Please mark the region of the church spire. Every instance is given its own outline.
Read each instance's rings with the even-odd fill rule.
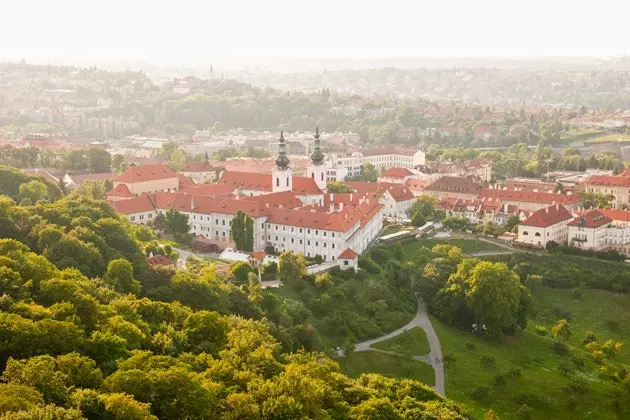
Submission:
[[[283,131],[281,131],[279,142],[279,154],[275,161],[277,169],[283,170],[288,169],[289,165],[289,160],[286,154],[286,145],[285,140],[283,135]]]
[[[318,129],[318,127],[316,127],[316,131],[314,137],[314,149],[311,155],[311,160],[314,165],[320,165],[322,164],[324,159],[324,155],[321,151],[320,137]]]

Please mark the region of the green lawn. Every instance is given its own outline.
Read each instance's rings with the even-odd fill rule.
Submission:
[[[584,140],[584,144],[593,143],[597,143],[618,142],[616,141],[625,142],[630,142],[630,135],[618,133],[610,133],[608,134],[602,135],[589,138]]]
[[[434,371],[432,367],[426,363],[409,358],[373,351],[352,352],[349,356],[338,359],[342,372],[352,377],[357,377],[364,373],[377,373],[391,377],[404,377],[417,380],[428,385],[433,386],[435,381]]]
[[[430,352],[430,346],[428,342],[426,334],[422,328],[418,327],[415,327],[403,333],[390,339],[372,345],[372,347],[383,350],[398,352],[401,352],[401,349],[408,354],[413,355],[423,355]]]
[[[552,351],[552,338],[539,336],[529,331],[524,331],[506,339],[503,344],[495,345],[470,333],[448,326],[432,316],[432,321],[440,341],[445,360],[452,359],[446,362],[446,396],[471,407],[476,418],[483,419],[483,413],[492,408],[501,419],[512,419],[521,405],[525,402],[534,409],[533,419],[563,419],[567,418],[584,419],[630,418],[630,412],[626,412],[617,417],[613,408],[617,388],[606,382],[601,382],[597,376],[597,367],[580,348],[570,347],[570,354],[580,356],[585,362],[585,369],[578,370],[571,356],[561,356]],[[586,393],[572,393],[566,390],[574,381],[581,381],[588,386]],[[472,395],[475,391],[480,392],[480,387],[486,387],[486,393],[477,398]],[[568,366],[572,372],[566,375],[558,368],[563,365]],[[509,371],[518,371],[521,375],[509,376]],[[628,403],[625,395],[626,408]]]
[[[381,233],[380,236],[383,236],[398,232],[403,229],[403,227],[398,225],[389,225],[391,226],[387,226]]]
[[[570,344],[580,349],[586,331],[593,331],[600,342],[610,339],[625,342],[625,346],[616,360],[630,365],[630,311],[630,295],[610,292],[601,290],[585,290],[580,298],[574,297],[571,290],[555,289],[541,287],[534,293],[536,305],[535,317],[530,320],[528,329],[533,331],[536,325],[546,326],[549,331],[560,318],[567,318],[570,323],[572,334]]]
[[[426,247],[430,249],[437,244],[450,244],[458,247],[465,253],[470,253],[480,251],[499,250],[503,250],[504,248],[488,242],[477,239],[458,238],[442,239],[425,239],[423,238],[403,243],[403,250],[407,259],[411,259],[419,248]]]

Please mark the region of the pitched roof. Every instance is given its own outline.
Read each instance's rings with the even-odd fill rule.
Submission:
[[[584,215],[575,219],[569,223],[570,226],[574,226],[590,228],[594,228],[603,226],[612,222],[613,220],[605,215],[601,212],[597,210],[592,210]]]
[[[492,198],[507,201],[516,201],[534,203],[546,203],[550,204],[555,203],[561,203],[566,205],[580,203],[583,199],[577,195],[569,195],[541,192],[509,190],[487,188],[480,192],[480,198]]]
[[[394,145],[389,145],[379,148],[369,148],[359,149],[359,152],[364,156],[394,155],[414,156],[413,155],[420,150],[418,149],[408,148],[400,146]]]
[[[390,187],[397,187],[401,185],[396,183],[375,182],[353,181],[344,181],[343,183],[353,189],[357,193],[361,195],[372,194],[372,195],[376,194],[380,191],[384,190]]]
[[[116,197],[125,198],[132,197],[134,196],[129,189],[126,184],[118,184],[118,185],[106,193],[107,197]]]
[[[630,221],[630,211],[626,210],[608,209],[598,209],[597,211],[614,221]]]
[[[573,217],[569,211],[561,204],[556,204],[536,211],[531,216],[520,224],[524,226],[541,227],[549,227],[564,221],[571,220]]]
[[[395,202],[401,202],[415,199],[415,197],[409,188],[403,185],[399,185],[398,187],[390,187],[385,191],[391,195]]]
[[[354,259],[360,255],[348,247],[347,249],[342,252],[338,257],[338,259]]]
[[[206,161],[193,161],[189,162],[186,162],[180,170],[182,172],[211,172],[216,170],[217,168]]]
[[[156,256],[149,257],[145,260],[147,263],[153,266],[171,266],[174,264],[172,259],[166,256],[162,255],[154,255]]]
[[[110,201],[110,205],[118,212],[126,215],[140,213],[148,212],[154,210],[154,205],[149,196],[148,195],[144,195],[139,197],[111,202]]]
[[[400,178],[405,178],[403,177],[414,175],[414,173],[410,170],[406,168],[390,168],[382,173],[379,177]]]
[[[177,175],[179,179],[179,188],[188,188],[193,186],[196,185],[192,180],[182,173],[178,173]]]
[[[424,191],[443,192],[448,192],[462,194],[480,194],[482,187],[466,177],[459,177],[445,176],[440,178],[424,189]]]
[[[261,191],[265,191],[269,192],[273,191],[272,175],[248,172],[225,171],[217,184],[224,184],[231,185],[235,188],[239,188],[247,190]],[[293,192],[299,195],[315,195],[323,193],[312,178],[292,176]]]
[[[108,173],[86,174],[68,174],[73,183],[78,186],[82,185],[85,181],[98,181],[113,180],[120,175],[116,172],[110,172]]]
[[[258,261],[263,261],[267,254],[266,253],[262,251],[257,251],[259,252],[252,252],[250,255],[250,256]]]
[[[229,196],[233,194],[234,188],[231,184],[194,184],[185,188],[180,188],[180,192],[185,192],[191,194],[197,195],[220,196]]]
[[[148,165],[130,167],[123,173],[114,178],[114,182],[127,182],[125,183],[143,182],[177,177],[177,174],[162,164],[154,164]]]
[[[592,175],[590,178],[585,181],[586,185],[600,186],[621,187],[630,187],[630,177],[624,176],[597,175]]]

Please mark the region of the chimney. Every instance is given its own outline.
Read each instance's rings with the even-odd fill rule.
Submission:
[[[339,211],[342,211],[344,207],[344,205],[342,201],[339,205]]]
[[[335,208],[334,203],[330,203],[329,207],[329,211],[330,213],[334,213]]]
[[[353,195],[354,194],[350,193],[350,201],[353,201]]]
[[[545,210],[545,211],[548,215],[549,211],[549,207],[546,207]]]
[[[267,209],[268,207],[269,209],[270,205],[267,201],[265,204]]]
[[[194,210],[195,208],[195,204],[194,197],[191,197],[191,210]]]
[[[329,198],[331,202],[334,201],[334,193],[330,193],[329,196]]]

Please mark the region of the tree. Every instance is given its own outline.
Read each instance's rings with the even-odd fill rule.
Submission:
[[[239,210],[233,218],[230,230],[230,234],[235,243],[237,249],[250,252],[253,251],[254,234],[253,230],[253,219],[241,210]]]
[[[174,234],[185,234],[189,232],[190,228],[188,221],[188,216],[172,208],[166,211],[166,224],[168,232]]]
[[[33,205],[37,202],[46,198],[47,192],[47,186],[43,182],[36,180],[31,181],[20,185],[19,190],[19,196],[21,200],[28,199]]]
[[[163,213],[159,212],[153,220],[152,225],[154,229],[163,232],[167,230],[168,228],[168,224],[165,216]]]
[[[517,326],[524,327],[520,321],[523,302],[529,293],[525,287],[521,285],[518,275],[507,267],[504,263],[494,263],[483,261],[475,265],[467,276],[464,272],[467,291],[465,296],[466,303],[478,325],[484,325],[489,336],[495,338],[500,338],[506,330]]]
[[[505,230],[511,232],[520,222],[520,218],[515,215],[511,215],[508,219],[506,223]]]
[[[124,161],[124,156],[120,154],[115,154],[112,158],[112,166],[115,171],[121,171],[122,165]]]
[[[117,259],[111,261],[108,265],[104,280],[109,284],[117,291],[123,293],[130,293],[137,294],[140,289],[140,283],[134,279],[133,272],[133,267],[131,263],[123,259]]]
[[[277,279],[282,283],[287,284],[294,283],[301,279],[306,273],[306,267],[304,257],[302,254],[295,254],[289,251],[285,251],[280,256],[278,262],[278,274]]]
[[[430,218],[436,210],[437,206],[437,202],[436,198],[430,195],[421,195],[414,203],[410,209],[410,214],[415,215],[418,211],[426,218]]]
[[[378,177],[378,172],[374,166],[371,163],[367,162],[362,165],[361,170],[361,176],[362,180],[369,182],[376,182]]]
[[[355,191],[350,187],[342,182],[336,181],[329,181],[326,185],[326,191],[329,193],[354,193]]]
[[[236,261],[229,265],[230,272],[234,277],[238,285],[239,284],[248,284],[248,275],[251,271],[251,268],[248,263],[240,261]]]
[[[589,208],[595,208],[610,209],[614,200],[614,196],[612,194],[592,193],[587,192],[583,194],[584,207],[588,209]]]
[[[87,151],[88,169],[89,173],[104,173],[111,172],[112,160],[111,155],[107,151],[99,149],[90,149]]]
[[[426,219],[420,211],[417,211],[413,216],[411,220],[411,224],[416,227],[420,227],[422,226],[426,223]]]
[[[570,328],[569,322],[565,319],[560,319],[557,323],[552,329],[552,336],[557,340],[566,343],[570,338],[572,334]]]

